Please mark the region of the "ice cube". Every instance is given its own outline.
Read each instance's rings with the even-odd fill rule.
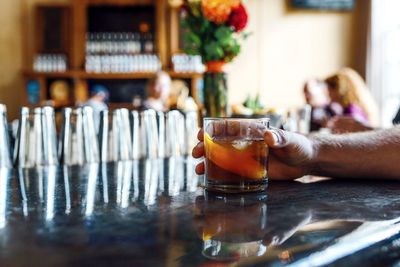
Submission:
[[[249,146],[251,145],[252,141],[244,140],[234,140],[232,143],[232,145],[235,149],[240,150],[244,150]]]

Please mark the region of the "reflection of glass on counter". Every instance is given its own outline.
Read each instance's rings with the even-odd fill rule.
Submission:
[[[134,160],[133,163],[133,192],[132,201],[137,201],[139,197],[139,168],[139,162],[138,160]]]
[[[8,196],[7,192],[8,182],[10,174],[10,170],[7,168],[0,168],[0,229],[5,227],[6,223],[6,216],[7,200],[7,196]]]
[[[266,247],[263,243],[263,238],[267,229],[267,213],[266,194],[264,193],[253,195],[217,195],[206,192],[204,197],[201,196],[196,199],[196,209],[198,216],[196,216],[195,223],[203,241],[203,249],[202,254],[206,257],[214,260],[235,261],[244,258],[262,256],[266,251]]]
[[[198,186],[198,176],[195,172],[195,168],[198,162],[198,160],[194,159],[195,158],[189,156],[186,160],[186,191],[190,192],[194,192],[197,190]]]
[[[109,203],[109,198],[108,185],[107,164],[102,164],[101,167],[101,172],[102,184],[103,200],[105,204]]]
[[[55,195],[56,178],[57,168],[56,166],[50,166],[44,170],[45,176],[47,176],[46,200],[46,220],[52,220],[54,216]]]
[[[63,176],[64,182],[65,198],[66,202],[65,207],[65,214],[69,214],[71,211],[71,195],[69,177],[69,173],[68,166],[63,166]]]
[[[55,191],[57,180],[57,166],[49,166],[33,169],[28,169],[18,168],[18,176],[22,203],[23,213],[25,217],[28,216],[28,204],[35,205],[42,207],[45,213],[45,219],[49,221],[53,219],[55,211],[56,191]]]
[[[134,167],[138,165],[137,161],[120,161],[115,163],[112,176],[107,176],[107,169],[102,166],[102,177],[103,195],[104,203],[109,203],[109,194],[108,183],[116,182],[115,187],[115,200],[118,205],[123,208],[127,208],[130,203],[130,195],[136,193],[135,179],[132,180],[132,176],[139,178],[136,168]],[[132,189],[132,181],[134,184]]]
[[[156,159],[146,159],[145,161],[145,165],[144,186],[144,196],[143,200],[145,205],[148,206],[155,204],[156,202],[158,183],[158,160]]]
[[[183,157],[170,157],[169,160],[168,184],[168,195],[171,196],[175,196],[179,195],[179,194],[184,187],[184,161]]]
[[[130,161],[124,161],[126,162],[122,162],[123,166],[124,169],[123,174],[121,193],[121,199],[120,206],[123,208],[127,208],[129,205],[129,197],[131,188],[132,180],[132,162]]]
[[[87,185],[86,200],[85,215],[88,216],[92,215],[94,207],[95,202],[96,184],[97,184],[98,170],[99,165],[97,163],[93,163],[87,166],[89,171],[88,172]]]
[[[28,216],[28,201],[26,189],[25,182],[24,176],[25,177],[24,171],[25,173],[27,170],[20,168],[18,168],[18,178],[20,187],[22,206],[23,213],[25,217]]]

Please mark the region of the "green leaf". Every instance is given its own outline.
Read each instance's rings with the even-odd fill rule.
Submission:
[[[217,39],[219,43],[223,46],[226,46],[230,44],[228,43],[231,43],[233,39],[233,32],[231,28],[226,26],[221,26],[215,31],[214,35]]]
[[[257,109],[261,108],[260,99],[260,98],[259,94],[257,94],[254,101],[255,108]]]
[[[215,37],[223,39],[221,38],[227,38],[231,36],[232,32],[230,28],[226,26],[220,26],[215,32]]]
[[[224,57],[224,51],[220,45],[216,42],[211,42],[205,45],[206,59],[209,60],[218,60]]]
[[[192,32],[188,32],[190,33],[187,33],[187,40],[197,46],[200,46],[201,44],[201,38],[199,36]]]
[[[206,32],[210,26],[210,21],[203,19],[200,24],[199,31],[202,33]]]
[[[236,56],[237,55],[240,53],[241,47],[237,42],[236,44],[232,46],[231,50],[232,54]]]
[[[248,94],[245,100],[243,106],[244,104],[244,106],[249,108],[250,106],[251,99],[249,94]]]

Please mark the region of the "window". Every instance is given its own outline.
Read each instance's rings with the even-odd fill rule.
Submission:
[[[371,15],[370,40],[367,73],[367,82],[378,102],[381,118],[381,123],[383,127],[390,127],[392,124],[392,120],[400,106],[400,17],[398,13],[400,9],[400,1],[396,0],[371,0]]]

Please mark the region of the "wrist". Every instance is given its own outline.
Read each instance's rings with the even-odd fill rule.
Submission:
[[[321,175],[321,168],[320,168],[322,160],[324,147],[324,144],[319,136],[311,136],[310,139],[312,150],[312,152],[311,157],[306,169],[308,175]]]

